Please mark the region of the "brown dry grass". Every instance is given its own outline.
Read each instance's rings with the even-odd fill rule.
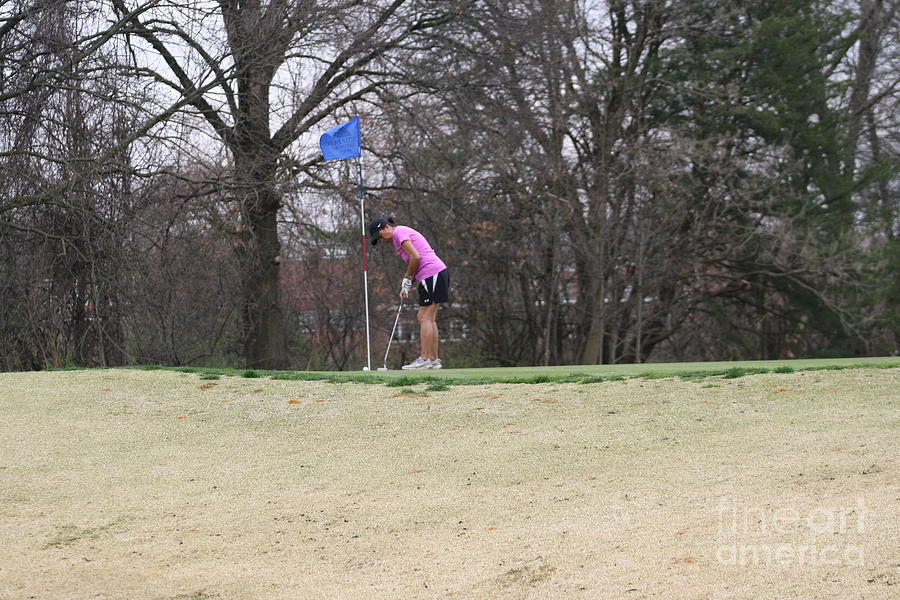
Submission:
[[[585,598],[896,598],[900,588],[898,454],[900,369],[808,372],[695,382],[638,379],[597,384],[495,385],[410,394],[384,386],[225,378],[210,382],[189,374],[125,370],[0,374],[0,598],[234,599]]]

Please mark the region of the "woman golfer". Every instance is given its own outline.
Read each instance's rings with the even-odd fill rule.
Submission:
[[[442,365],[438,355],[439,336],[436,321],[438,305],[449,301],[449,273],[445,264],[436,254],[424,236],[410,227],[395,225],[393,218],[377,218],[370,223],[369,231],[373,246],[380,241],[393,243],[395,251],[407,264],[406,272],[402,281],[400,293],[401,298],[407,298],[414,281],[418,281],[419,307],[417,317],[420,327],[420,356],[411,363],[402,367],[406,370],[429,369],[440,369]]]

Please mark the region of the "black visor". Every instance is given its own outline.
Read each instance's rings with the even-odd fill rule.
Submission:
[[[372,244],[375,245],[379,242],[379,232],[386,226],[391,224],[387,219],[383,218],[378,218],[369,223],[369,232]]]

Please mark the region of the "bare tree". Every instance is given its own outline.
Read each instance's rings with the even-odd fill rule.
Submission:
[[[124,344],[122,294],[125,281],[125,264],[122,260],[130,189],[128,141],[137,116],[132,106],[111,101],[126,84],[116,81],[115,54],[102,45],[110,36],[98,35],[88,24],[73,17],[84,7],[74,1],[28,5],[13,2],[0,30],[0,58],[3,62],[4,91],[0,101],[0,128],[3,132],[0,150],[0,235],[10,261],[5,267],[13,297],[4,301],[6,319],[26,325],[3,344],[13,352],[17,347],[26,348],[27,361],[33,368],[72,361],[83,364],[121,364],[129,358]],[[38,332],[40,340],[26,341],[22,336]]]
[[[654,202],[658,202],[660,178],[673,163],[660,160],[668,151],[650,109],[661,91],[658,54],[668,35],[665,3],[610,3],[599,6],[568,0],[546,0],[527,4],[490,1],[467,15],[464,32],[441,33],[435,42],[445,49],[422,60],[422,87],[442,99],[420,121],[448,133],[441,146],[447,165],[475,184],[458,195],[455,215],[479,229],[479,222],[495,224],[474,240],[476,280],[508,283],[501,326],[492,322],[488,327],[507,340],[495,353],[509,361],[564,362],[607,362],[633,359],[635,314],[642,306],[634,300],[634,249],[642,243],[649,256],[658,246],[647,246],[649,222],[664,229],[668,220],[649,221]],[[404,140],[403,167],[410,188],[424,183],[414,154],[424,151]],[[672,331],[657,324],[651,334],[641,336],[642,356]],[[442,193],[439,184],[427,182],[432,198]],[[417,135],[434,145],[439,134]],[[506,249],[506,258],[497,258],[496,242]],[[427,80],[428,73],[440,73],[440,79]],[[496,290],[485,290],[487,300]]]
[[[245,330],[244,356],[248,366],[282,368],[287,365],[287,343],[278,280],[281,249],[277,221],[283,202],[284,164],[295,165],[286,171],[292,176],[318,162],[305,137],[323,124],[331,125],[355,103],[370,97],[375,89],[391,81],[391,74],[382,70],[385,57],[400,50],[421,30],[432,26],[460,8],[459,3],[437,4],[410,0],[331,2],[241,2],[224,0],[204,6],[183,7],[169,4],[129,19],[135,47],[139,71],[188,101],[196,116],[204,121],[206,133],[227,149],[232,169],[232,194],[240,206],[241,234],[239,249]],[[119,16],[133,13],[125,0],[113,0]]]

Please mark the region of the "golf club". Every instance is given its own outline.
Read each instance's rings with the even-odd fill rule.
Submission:
[[[394,334],[396,330],[403,304],[404,299],[401,295],[400,302],[394,324],[390,335],[389,340],[385,354],[383,366],[377,370],[381,371],[387,371],[387,360],[390,348]]]

